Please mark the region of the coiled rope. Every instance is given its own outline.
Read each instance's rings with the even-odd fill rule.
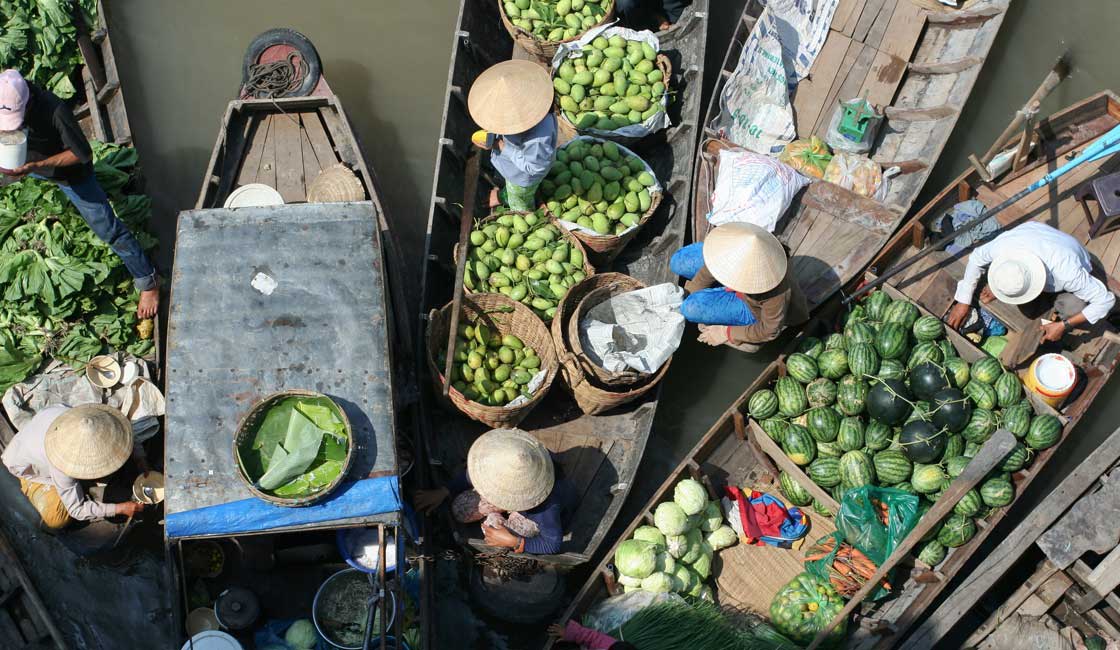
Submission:
[[[308,72],[308,67],[306,63],[297,51],[291,51],[286,59],[263,64],[259,63],[250,66],[248,72],[248,79],[245,85],[245,92],[246,96],[257,98],[276,98],[289,96],[301,87]]]

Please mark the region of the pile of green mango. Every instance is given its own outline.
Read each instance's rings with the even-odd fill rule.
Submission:
[[[522,395],[529,396],[528,385],[541,366],[541,360],[534,349],[525,345],[521,339],[511,334],[502,335],[492,331],[486,324],[477,321],[459,325],[452,369],[452,386],[470,400],[488,406],[503,406]],[[444,368],[446,364],[446,355],[440,352],[439,368]]]
[[[637,223],[650,208],[652,201],[651,188],[656,185],[656,179],[643,161],[612,142],[586,137],[576,139],[557,151],[557,159],[552,166],[548,177],[541,183],[540,190],[546,205],[553,215],[565,221],[573,222],[590,229],[601,235],[618,235]]]
[[[607,38],[599,36],[583,49],[581,57],[567,59],[556,69],[553,81],[559,105],[565,116],[579,130],[594,129],[602,131],[612,131],[625,126],[641,123],[663,110],[662,99],[666,91],[663,71],[656,66],[657,51],[648,43],[628,40],[617,34]]]
[[[503,5],[506,15],[511,23],[532,34],[540,40],[555,42],[572,39],[598,24],[608,12],[614,0],[504,0]]]
[[[569,288],[585,278],[583,251],[563,238],[559,227],[550,223],[542,210],[532,213],[517,213],[501,214],[494,219],[478,225],[470,234],[471,247],[463,283],[468,289],[485,292],[499,292],[530,307],[539,316],[548,322],[555,314],[557,305]]]

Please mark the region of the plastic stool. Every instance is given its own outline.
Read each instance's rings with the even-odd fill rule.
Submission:
[[[1120,176],[1120,171],[1108,175],[1102,176],[1084,184],[1079,188],[1075,196],[1076,200],[1080,202],[1085,212],[1086,217],[1090,224],[1089,238],[1092,239],[1105,230],[1109,230],[1120,222]],[[1088,204],[1088,200],[1095,200],[1100,206],[1101,214],[1098,218],[1094,219]]]

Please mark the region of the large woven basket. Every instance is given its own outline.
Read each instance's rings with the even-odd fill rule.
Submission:
[[[580,327],[592,309],[610,298],[645,287],[642,283],[628,276],[623,276],[616,281],[612,281],[589,292],[579,301],[570,320],[567,335],[572,349],[585,372],[592,375],[606,386],[614,388],[625,388],[649,378],[649,373],[644,373],[629,369],[619,372],[611,372],[595,363],[589,355],[584,351],[580,334]]]
[[[541,366],[546,372],[544,380],[527,402],[518,406],[488,406],[472,401],[453,387],[449,391],[450,402],[465,415],[492,428],[513,427],[520,423],[544,397],[555,378],[558,362],[549,331],[531,309],[501,294],[484,293],[462,296],[460,322],[480,320],[494,332],[517,336],[524,344],[533,348],[541,360]],[[438,311],[433,310],[430,315],[427,331],[428,362],[437,395],[442,397],[443,375],[444,368],[437,367],[437,353],[447,347],[452,306],[450,302]]]
[[[590,28],[569,39],[557,41],[545,41],[513,24],[506,13],[503,0],[497,0],[501,21],[516,44],[547,67],[551,62],[560,46],[580,39],[586,32],[608,23],[615,18],[615,2],[612,0],[607,11],[600,21]]]
[[[568,332],[573,331],[573,322],[578,304],[592,291],[613,284],[629,285],[639,289],[643,286],[634,279],[619,273],[605,273],[591,277],[572,287],[560,304],[551,326],[551,334],[560,362],[560,373],[562,381],[574,397],[579,407],[585,414],[593,415],[605,412],[640,398],[658,383],[668,371],[671,359],[666,361],[658,371],[643,382],[625,387],[613,387],[604,385],[596,377],[585,372],[582,365],[570,343]]]
[[[574,123],[568,120],[560,106],[558,97],[554,97],[554,113],[557,121],[558,131],[558,138],[560,142],[566,142],[581,134]],[[663,73],[663,81],[667,94],[670,87],[672,72],[672,64],[666,55],[658,54],[656,58],[656,65]],[[598,132],[590,135],[594,137],[607,139],[622,144],[633,144],[642,139],[620,135],[608,135]]]
[[[274,505],[289,507],[297,507],[311,505],[323,499],[339,486],[346,477],[351,467],[354,445],[352,428],[344,410],[335,402],[335,406],[344,424],[349,445],[342,469],[336,478],[318,493],[302,497],[290,498],[278,497],[258,489],[247,475],[240,460],[240,447],[247,437],[254,434],[271,406],[284,399],[292,397],[330,398],[320,393],[306,390],[291,389],[273,393],[256,402],[250,410],[240,421],[233,440],[234,458],[238,460],[238,475],[254,496]]]

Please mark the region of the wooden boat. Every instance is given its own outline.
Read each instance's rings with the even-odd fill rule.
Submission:
[[[1094,96],[1039,123],[1042,141],[1026,165],[994,186],[986,186],[974,171],[967,173],[940,194],[900,231],[872,262],[872,268],[882,273],[917,251],[926,241],[929,224],[959,201],[977,197],[991,205],[1055,168],[1067,155],[1092,142],[1120,122],[1120,101],[1111,92]],[[715,423],[661,487],[619,540],[628,539],[636,528],[650,521],[656,504],[671,498],[675,483],[690,476],[707,480],[720,494],[727,484],[777,491],[778,470],[804,475],[747,415],[748,397],[784,373],[784,356],[770,365]],[[936,569],[914,565],[896,597],[878,604],[865,602],[860,620],[849,627],[847,648],[879,649],[899,646],[910,627],[932,604],[1013,505],[993,512],[967,544],[952,550]],[[719,603],[766,613],[776,591],[803,569],[801,551],[740,545],[720,552],[715,582]],[[1058,411],[1035,399],[1036,412],[1056,413],[1063,424],[1062,440],[1066,440],[1116,369],[1120,348],[1111,325],[1102,323],[1097,337],[1070,337],[1073,358],[1086,375],[1083,385]],[[1002,225],[1031,218],[1046,221],[1084,240],[1089,228],[1081,208],[1072,196],[1081,183],[1104,170],[1116,169],[1116,158],[1085,164],[1061,179],[1048,193],[1038,192],[1003,214]],[[883,288],[895,298],[907,297],[924,312],[940,317],[951,307],[952,290],[967,260],[968,249],[957,255],[935,254],[903,276],[892,278]],[[610,593],[607,586],[613,579],[613,548],[566,612],[565,618],[578,617]],[[1012,475],[1017,498],[1044,469],[1060,446],[1040,452],[1029,467]],[[1120,234],[1111,233],[1088,242],[1087,246],[1115,272],[1120,249]],[[1012,317],[997,306],[997,316],[1007,319],[1010,356],[1026,328],[1038,325]],[[962,357],[972,362],[985,354],[955,331],[948,335]],[[836,319],[842,308],[838,296],[823,307],[811,330]],[[835,512],[837,505],[829,494],[804,477],[801,482],[816,499]],[[814,540],[834,530],[829,518],[814,516],[809,537]],[[850,289],[875,276],[870,272],[846,285]]]
[[[560,464],[581,495],[581,505],[559,554],[534,558],[568,567],[588,561],[599,547],[625,501],[647,442],[658,402],[656,389],[637,401],[598,416],[583,416],[570,398],[555,388],[520,427],[539,437],[560,459]],[[512,57],[529,56],[514,44],[500,22],[497,3],[467,0],[462,3],[455,34],[443,125],[440,136],[422,274],[421,321],[426,322],[430,310],[446,306],[452,296],[455,269],[451,254],[460,230],[459,204],[463,201],[465,163],[474,126],[465,104],[472,80],[489,66]],[[662,51],[670,57],[675,75],[672,85],[680,102],[669,110],[674,126],[637,144],[634,151],[651,165],[666,189],[666,198],[644,229],[613,262],[611,269],[634,277],[648,285],[672,280],[667,259],[684,243],[695,140],[697,136],[707,28],[708,0],[696,0],[672,29],[659,33]],[[463,468],[470,443],[486,429],[458,413],[446,414],[437,409],[429,380],[421,381],[421,412],[426,417],[422,430],[429,462],[453,472]],[[495,180],[484,173],[479,185],[478,203],[483,206]],[[427,358],[423,340],[417,342],[417,361]],[[417,367],[422,377],[428,378],[428,370],[422,361]],[[468,544],[481,549],[482,539],[469,539]]]
[[[900,225],[918,195],[950,135],[999,30],[1010,0],[962,3],[961,10],[951,10],[935,2],[864,0],[842,0],[836,10],[828,36],[807,78],[800,83],[792,98],[798,137],[816,135],[824,139],[836,103],[861,96],[884,109],[887,118],[869,155],[885,169],[897,166],[902,172],[891,180],[888,193],[881,201],[867,198],[828,182],[813,180],[778,225],[775,233],[790,252],[793,269],[811,307],[820,305],[861,271]],[[740,55],[762,11],[762,2],[751,0],[743,11],[708,106],[697,163],[692,225],[693,241],[702,241],[711,227],[708,220],[721,149],[738,148],[718,132],[721,96],[738,63]]]

